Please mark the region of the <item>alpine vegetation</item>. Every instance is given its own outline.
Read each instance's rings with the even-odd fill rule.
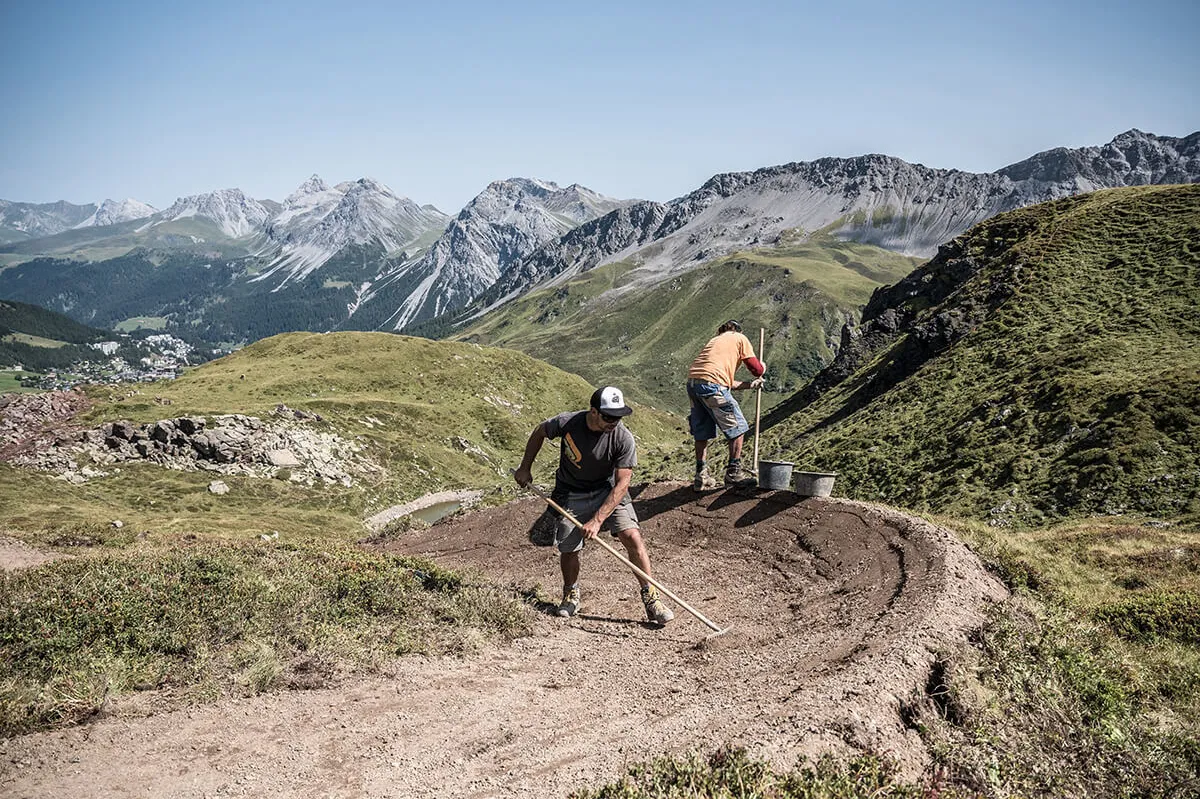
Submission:
[[[775,407],[764,419],[765,436],[800,465],[843,474],[850,496],[986,520],[992,526],[1028,525],[1069,517],[1128,513],[1194,519],[1200,515],[1200,270],[1200,185],[1111,189],[1025,208],[990,219],[942,248],[937,257],[895,285],[876,290],[858,325],[846,328],[836,360],[795,396]]]

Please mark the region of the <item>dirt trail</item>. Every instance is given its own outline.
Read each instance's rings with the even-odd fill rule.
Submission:
[[[323,690],[277,694],[140,718],[123,716],[119,704],[108,717],[88,726],[0,741],[0,794],[13,797],[91,796],[554,797],[617,778],[628,765],[667,753],[707,752],[724,743],[737,743],[787,769],[803,755],[864,750],[896,757],[908,775],[918,774],[928,760],[920,738],[903,724],[902,706],[922,696],[936,652],[962,645],[988,603],[1003,600],[1004,590],[952,534],[923,521],[860,503],[801,498],[790,492],[716,492],[698,499],[688,485],[657,483],[635,497],[657,578],[715,622],[732,627],[731,634],[697,649],[709,630],[679,607],[676,620],[661,631],[645,624],[635,582],[625,567],[597,546],[584,552],[582,615],[570,621],[540,614],[533,635],[469,660],[418,658],[400,663],[394,676]],[[527,587],[542,585],[547,599],[557,599],[559,579],[555,554],[529,546],[523,534],[542,506],[529,499],[447,520],[389,545],[393,551],[426,555],[446,565],[476,569],[490,578]]]

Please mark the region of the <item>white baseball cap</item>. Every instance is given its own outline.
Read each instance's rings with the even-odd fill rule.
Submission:
[[[623,394],[620,389],[612,386],[606,386],[595,391],[591,398],[591,406],[603,414],[619,417],[627,416],[633,412],[631,408],[626,405]]]

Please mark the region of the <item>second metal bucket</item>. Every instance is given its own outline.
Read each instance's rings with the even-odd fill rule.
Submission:
[[[830,497],[837,473],[804,472],[806,471],[796,472],[795,485],[795,492],[801,496],[814,497]]]
[[[758,487],[763,489],[780,490],[789,488],[791,484],[793,466],[793,462],[785,462],[760,460],[758,466]]]

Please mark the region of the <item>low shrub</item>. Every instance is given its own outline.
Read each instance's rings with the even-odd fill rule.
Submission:
[[[370,553],[346,545],[315,547],[191,544],[171,551],[121,552],[62,560],[0,577],[0,735],[74,722],[97,711],[109,696],[135,689],[168,685],[219,692],[258,692],[294,684],[311,684],[312,663],[339,663],[348,667],[376,668],[388,659],[411,652],[454,653],[470,649],[483,639],[521,635],[528,630],[528,613],[517,596],[501,596],[489,586],[468,584],[461,576],[419,559]],[[293,661],[310,676],[296,681],[288,673]]]
[[[1146,643],[1164,639],[1200,646],[1200,596],[1182,591],[1152,591],[1102,606],[1093,611],[1093,617],[1106,625],[1117,634],[1126,639]]]
[[[897,781],[895,765],[888,761],[868,754],[845,762],[826,755],[786,773],[776,773],[768,764],[750,757],[744,749],[727,747],[718,750],[705,759],[695,755],[683,759],[663,758],[632,768],[621,781],[593,790],[571,793],[572,799],[735,799],[856,799],[866,797],[922,799],[936,797],[947,799],[965,795],[940,785],[917,785]]]

